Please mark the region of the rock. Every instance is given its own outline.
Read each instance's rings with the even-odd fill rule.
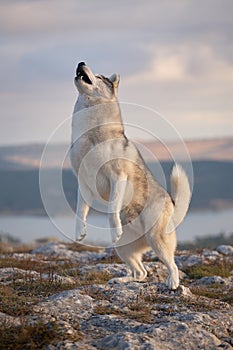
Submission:
[[[109,335],[100,340],[95,343],[98,349],[105,350],[110,349],[115,350],[128,349],[132,350],[137,349],[152,350],[157,349],[161,350],[174,349],[190,349],[197,350],[197,343],[199,349],[216,349],[222,342],[214,335],[205,330],[200,326],[192,327],[182,322],[166,322],[159,325],[153,325],[146,330],[146,334],[143,332],[140,333],[127,331]]]
[[[203,256],[209,260],[214,261],[219,258],[219,253],[217,251],[209,250],[204,250],[203,252]]]
[[[9,326],[17,326],[21,324],[21,321],[19,317],[14,317],[1,312],[0,313],[0,325],[7,324]]]
[[[105,272],[111,275],[117,276],[118,277],[123,276],[130,273],[130,269],[124,264],[120,264],[114,263],[110,264],[106,264],[98,263],[100,264],[96,264],[94,268],[96,272]],[[79,272],[83,274],[86,274],[93,271],[93,265],[83,265],[80,269],[79,267]]]
[[[203,277],[197,281],[197,284],[200,285],[218,284],[226,284],[226,283],[225,279],[219,276],[212,276],[208,277]]]
[[[180,294],[184,296],[187,296],[192,297],[193,295],[189,288],[182,285],[180,285],[179,288],[181,290]]]
[[[16,281],[25,280],[25,278],[33,278],[35,279],[40,277],[40,275],[38,272],[34,271],[26,271],[22,269],[10,267],[5,267],[7,268],[1,268],[0,271],[0,282],[5,284],[12,283],[12,280]]]
[[[176,257],[177,264],[179,267],[180,268],[190,267],[203,264],[204,258],[204,257],[200,255],[193,255],[187,254],[189,255],[182,255],[178,257]]]
[[[123,333],[114,334],[110,335],[95,343],[98,349],[105,350],[110,350],[108,349],[117,350],[136,349],[153,350],[157,348],[158,347],[158,343],[152,338],[151,338],[146,335],[141,335],[140,340],[137,335],[132,334],[128,332],[121,332]],[[161,346],[160,349],[162,349]]]
[[[233,247],[229,245],[221,245],[217,247],[216,250],[218,252],[224,255],[233,255]]]
[[[77,289],[73,289],[56,294],[51,296],[44,301],[36,305],[33,309],[34,313],[38,314],[49,321],[50,321],[50,318],[58,320],[68,321],[74,320],[78,314],[79,319],[84,318],[91,315],[93,307],[93,300],[89,295],[84,295],[81,291]]]
[[[58,274],[54,273],[51,278],[50,274],[43,274],[42,273],[41,278],[47,280],[45,279],[51,280],[52,277],[52,281],[55,282],[63,284],[73,284],[75,283],[75,279],[72,277],[62,276]]]
[[[17,268],[13,268],[10,267],[6,268],[0,268],[0,283],[3,282],[1,283],[7,284],[12,283],[12,279],[15,282],[25,282],[25,280],[31,281],[40,279],[49,280],[51,279],[51,275],[47,274],[41,274],[38,272],[31,270],[25,270]],[[68,283],[75,283],[74,278],[71,277],[61,276],[55,273],[54,273],[52,277],[53,282],[57,282],[65,284]]]
[[[79,251],[81,252],[74,251],[69,249],[68,250],[66,245],[62,243],[58,242],[51,242],[39,247],[38,247],[33,250],[32,249],[32,254],[40,254],[44,256],[45,257],[50,258],[51,256],[56,257],[60,259],[68,259],[71,261],[75,261],[86,262],[90,260],[95,261],[101,260],[107,257],[108,253],[103,251],[101,252]]]
[[[60,255],[61,257],[66,256],[71,252],[66,249],[66,245],[59,242],[49,242],[32,250],[32,254],[36,254],[51,255]]]

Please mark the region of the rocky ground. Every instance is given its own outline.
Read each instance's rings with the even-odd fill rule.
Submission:
[[[176,261],[180,271],[181,285],[177,291],[169,291],[164,284],[167,272],[163,264],[157,260],[153,253],[148,253],[145,257],[145,264],[149,272],[146,282],[108,283],[111,278],[124,275],[129,272],[125,264],[121,263],[112,250],[88,251],[79,246],[56,242],[52,242],[33,249],[12,249],[5,247],[0,255],[0,349],[146,349],[160,350],[175,349],[231,349],[233,345],[233,314],[232,310],[233,294],[233,246],[220,246],[213,250],[183,251],[177,252]]]

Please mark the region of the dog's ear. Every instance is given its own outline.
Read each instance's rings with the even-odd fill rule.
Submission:
[[[114,88],[117,90],[120,80],[120,75],[118,74],[114,74],[110,76],[109,79],[113,84]]]

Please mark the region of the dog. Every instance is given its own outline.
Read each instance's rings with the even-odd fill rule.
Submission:
[[[133,275],[113,279],[120,282],[137,281],[143,281],[147,276],[147,272],[142,263],[142,255],[152,248],[158,257],[166,266],[168,270],[167,287],[173,291],[179,287],[179,272],[174,260],[174,255],[177,243],[175,229],[184,218],[188,209],[191,196],[190,186],[186,174],[180,165],[174,165],[171,176],[171,195],[155,180],[135,145],[125,135],[117,94],[120,78],[118,74],[114,74],[108,78],[102,75],[94,74],[84,62],[79,62],[74,81],[79,93],[74,109],[72,120],[72,140],[70,152],[71,165],[78,180],[77,208],[76,213],[76,240],[80,242],[86,237],[86,219],[90,208],[94,200],[103,201],[106,205],[113,245],[118,255],[131,269]]]

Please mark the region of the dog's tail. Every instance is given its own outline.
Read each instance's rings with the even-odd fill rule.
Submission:
[[[183,220],[187,212],[189,205],[191,197],[191,192],[189,182],[187,176],[185,172],[181,166],[176,164],[173,168],[170,181],[171,181],[171,191],[172,197],[174,201],[174,210],[172,218],[173,224],[176,228]]]

